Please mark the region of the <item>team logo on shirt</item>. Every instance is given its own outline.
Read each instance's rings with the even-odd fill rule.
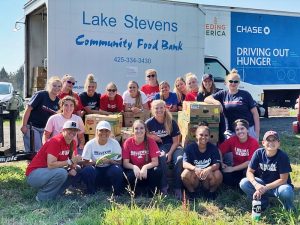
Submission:
[[[94,150],[93,153],[94,156],[102,156],[103,155],[112,153],[112,150],[102,151],[100,151]]]
[[[277,171],[277,163],[272,164],[274,163],[268,164],[259,163],[260,169],[263,171],[268,171],[266,170],[271,171]]]
[[[211,158],[207,159],[199,160],[194,160],[194,165],[198,168],[203,169],[207,167],[211,164]]]
[[[147,151],[146,150],[142,150],[140,151],[130,151],[130,155],[138,158],[139,159],[143,158],[143,155],[144,157],[147,153]]]
[[[59,154],[60,155],[64,155],[62,156],[69,155],[70,150],[62,150]]]
[[[151,133],[155,134],[159,137],[164,137],[168,136],[168,134],[166,130],[159,130],[157,131],[152,131]]]
[[[235,151],[236,155],[243,156],[249,156],[249,149],[245,149],[235,148]]]

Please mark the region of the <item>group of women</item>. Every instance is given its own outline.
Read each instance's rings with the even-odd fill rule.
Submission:
[[[88,193],[94,193],[103,180],[112,187],[117,196],[124,190],[123,171],[126,175],[127,179],[133,189],[135,182],[139,186],[145,186],[149,195],[159,189],[163,194],[168,194],[170,185],[167,178],[168,163],[173,163],[174,191],[176,198],[180,199],[182,194],[182,185],[184,185],[192,197],[199,186],[208,191],[207,198],[215,198],[217,189],[222,182],[223,178],[225,183],[236,187],[239,181],[244,175],[250,158],[258,145],[259,129],[259,121],[256,104],[249,93],[238,89],[240,78],[237,71],[233,70],[226,78],[228,90],[219,90],[215,87],[212,74],[203,74],[200,88],[197,76],[190,73],[184,78],[180,77],[175,80],[174,92],[170,92],[170,84],[166,81],[158,82],[156,69],[145,70],[147,84],[143,85],[140,90],[137,82],[129,81],[127,89],[122,96],[117,93],[117,86],[113,83],[107,84],[105,94],[101,95],[96,92],[97,84],[92,74],[88,75],[84,86],[86,91],[79,95],[72,90],[76,82],[71,75],[65,75],[61,80],[57,77],[52,77],[48,81],[46,90],[35,93],[29,102],[23,118],[23,125],[21,129],[24,134],[24,142],[26,150],[30,149],[29,134],[29,125],[32,125],[34,132],[34,143],[35,151],[51,146],[47,143],[51,142],[52,138],[61,135],[66,138],[70,132],[67,124],[71,121],[76,124],[76,132],[74,136],[74,145],[82,155],[80,167],[77,158],[72,161],[75,150],[69,158],[63,157],[54,157],[56,161],[64,160],[68,162],[59,165],[64,166],[68,165],[82,177],[82,181],[86,184]],[[170,112],[181,110],[183,101],[202,101],[221,104],[223,119],[220,127],[227,135],[227,140],[220,138],[220,154],[216,146],[209,143],[209,127],[204,124],[198,127],[196,134],[197,141],[183,150],[179,143],[180,131]],[[145,121],[138,120],[133,123],[133,136],[124,142],[123,149],[111,138],[111,126],[105,121],[97,125],[95,138],[85,143],[83,119],[85,114],[96,113],[108,115],[117,112],[127,111],[134,113],[140,113],[151,109],[152,117]],[[49,168],[49,161],[46,153],[51,151],[44,150],[45,157],[43,166],[48,163]],[[113,154],[122,155],[122,160],[116,156],[108,159],[107,154]],[[38,196],[39,200],[50,199],[44,197]],[[231,151],[233,159],[227,156]],[[225,156],[223,161],[219,155]],[[223,175],[219,169],[223,168]],[[37,155],[41,158],[39,151]]]

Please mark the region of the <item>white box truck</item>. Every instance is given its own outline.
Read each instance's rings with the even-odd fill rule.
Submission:
[[[159,80],[167,80],[172,86],[176,77],[182,76],[188,72],[192,72],[201,77],[204,72],[211,73],[215,76],[219,87],[224,87],[224,78],[228,73],[226,67],[213,56],[205,56],[204,50],[205,40],[205,13],[201,5],[181,2],[150,0],[85,0],[32,0],[25,4],[25,91],[24,96],[30,97],[34,90],[32,85],[34,78],[33,68],[43,66],[47,69],[47,76],[70,74],[76,78],[75,91],[82,92],[85,78],[88,73],[94,73],[98,82],[98,91],[103,92],[106,84],[112,81],[116,83],[120,92],[125,90],[129,80],[136,80],[141,86],[145,81],[144,70],[154,67],[158,72]],[[250,91],[254,99],[261,103],[262,89],[258,88],[253,85],[242,83],[241,87]]]
[[[207,5],[203,5],[206,20],[205,29],[205,53],[218,56],[224,63],[228,67],[237,69],[243,81],[249,83],[259,86],[264,90],[264,99],[265,107],[273,105],[291,107],[293,106],[300,93],[300,47],[299,43],[300,35],[300,13],[285,12],[266,10],[250,9]]]

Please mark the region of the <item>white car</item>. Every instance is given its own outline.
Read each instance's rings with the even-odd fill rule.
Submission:
[[[17,109],[18,111],[22,110],[24,106],[23,104],[23,100],[17,93],[14,89],[12,83],[6,82],[0,82],[0,103],[3,107],[3,110],[7,110],[12,104],[13,97],[15,101],[14,102],[16,106],[17,104]]]

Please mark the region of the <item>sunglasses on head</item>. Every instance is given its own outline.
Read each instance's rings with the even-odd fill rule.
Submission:
[[[237,80],[230,80],[227,82],[231,83],[235,83],[236,84],[240,82]]]
[[[66,82],[73,85],[75,85],[75,82],[73,82],[69,80]]]
[[[157,75],[153,74],[149,74],[151,75],[147,75],[148,78],[153,77],[153,78]]]
[[[108,92],[116,92],[116,89],[107,89]]]

